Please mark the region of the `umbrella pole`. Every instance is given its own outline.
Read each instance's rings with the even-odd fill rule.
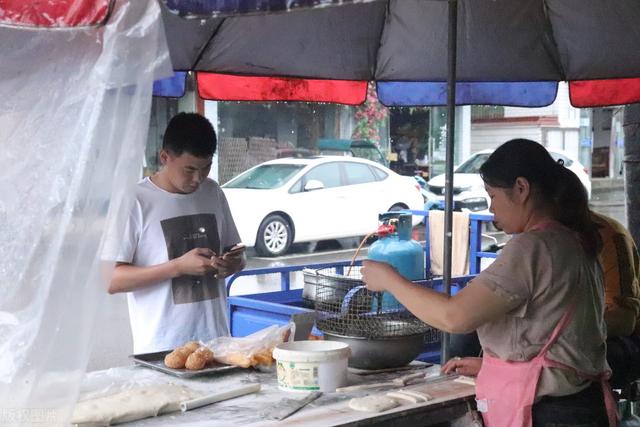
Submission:
[[[452,229],[453,207],[453,167],[455,124],[455,100],[456,78],[457,42],[457,0],[448,0],[448,66],[447,89],[447,125],[445,179],[445,209],[444,228],[443,281],[445,294],[450,295],[451,286],[452,258]],[[448,332],[443,332],[441,344],[441,365],[450,359],[450,338]]]

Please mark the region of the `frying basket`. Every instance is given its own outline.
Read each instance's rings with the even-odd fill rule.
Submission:
[[[421,321],[397,301],[390,293],[368,291],[362,281],[361,266],[354,266],[350,268],[346,267],[344,273],[338,273],[335,268],[328,268],[316,270],[316,277],[314,301],[317,318],[317,326],[321,331],[342,336],[375,339],[407,336],[421,334],[425,334],[425,343],[438,342],[440,337],[439,331]]]

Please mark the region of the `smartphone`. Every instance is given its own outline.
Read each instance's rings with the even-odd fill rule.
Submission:
[[[231,256],[235,256],[240,254],[244,252],[246,248],[245,244],[239,243],[238,244],[231,246],[227,247],[224,249],[223,256],[227,255]]]

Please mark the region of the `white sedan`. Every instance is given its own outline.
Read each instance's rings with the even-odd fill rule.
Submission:
[[[468,211],[482,213],[489,213],[490,199],[484,188],[484,183],[479,173],[480,168],[494,150],[489,149],[476,152],[467,159],[454,171],[453,190],[454,210]],[[582,164],[563,151],[555,149],[547,149],[555,161],[561,160],[566,167],[576,174],[586,189],[589,199],[591,195],[591,182],[589,174]],[[441,207],[444,201],[445,174],[434,177],[428,181],[426,196],[428,200],[427,206]]]
[[[414,178],[402,176],[377,163],[363,159],[338,156],[317,156],[306,158],[287,158],[268,161],[244,172],[222,186],[242,241],[246,246],[254,246],[259,255],[276,256],[286,253],[292,243],[307,242],[365,235],[376,230],[378,223],[378,214],[389,211],[405,209],[424,210],[424,199]],[[420,222],[422,217],[414,216],[414,225]]]

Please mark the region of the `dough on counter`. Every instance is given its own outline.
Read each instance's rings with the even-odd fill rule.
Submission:
[[[434,399],[433,398],[433,397],[427,393],[421,392],[414,390],[407,389],[403,389],[398,391],[399,393],[410,396],[415,397],[418,401],[413,403],[423,402],[426,402]]]
[[[393,391],[395,392],[389,392],[386,396],[391,398],[395,400],[407,402],[411,404],[415,404],[423,401],[419,398],[415,396],[398,391]]]
[[[358,411],[369,412],[382,412],[396,407],[401,405],[394,399],[384,395],[370,395],[360,398],[352,398],[349,403],[350,408]]]
[[[82,425],[99,425],[103,426],[137,420],[161,414],[180,410],[180,403],[186,401],[201,397],[201,394],[189,388],[173,384],[156,385],[136,388],[103,397],[82,401],[77,403],[72,416],[71,423]]]
[[[470,385],[475,385],[475,379],[476,378],[467,376],[461,375],[452,381]]]

